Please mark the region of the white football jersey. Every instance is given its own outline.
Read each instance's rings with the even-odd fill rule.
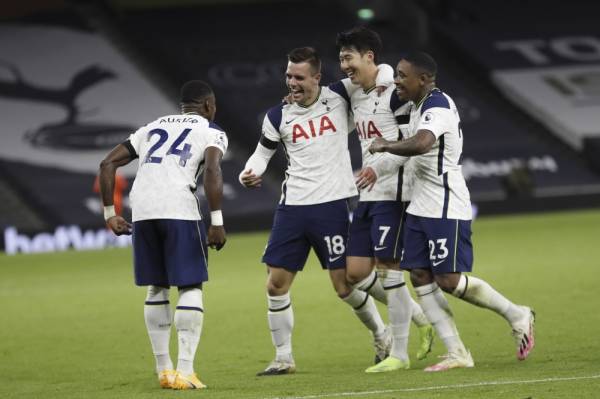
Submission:
[[[196,114],[166,115],[139,129],[128,137],[131,145],[139,157],[139,166],[130,195],[133,221],[156,219],[200,220],[201,216],[197,198],[194,193],[197,187],[197,180],[203,169],[205,151],[207,147],[216,147],[225,155],[228,143],[226,133],[215,124]]]
[[[463,144],[463,140],[458,111],[452,99],[437,88],[430,92],[420,104],[415,105],[411,111],[410,124],[411,135],[415,134],[420,130],[429,130],[434,134],[437,140],[429,152],[422,155],[413,157],[415,176],[413,198],[406,212],[414,215],[432,218],[444,218],[466,220],[472,220],[472,212],[469,193],[460,164],[460,160]]]
[[[355,127],[360,140],[362,152],[362,168],[370,166],[380,158],[383,154],[370,154],[368,149],[372,141],[379,136],[391,141],[400,140],[408,134],[408,124],[410,107],[409,103],[399,100],[395,92],[395,85],[390,85],[379,97],[375,88],[368,91],[361,90],[355,90],[350,97],[351,105]],[[383,201],[394,200],[410,201],[413,175],[411,171],[411,161],[407,160],[403,167],[396,169],[392,172],[378,177],[377,181],[371,191],[362,190],[360,194],[360,201]]]
[[[307,107],[296,103],[290,104],[283,103],[268,110],[263,122],[262,133],[265,138],[273,142],[281,142],[288,159],[288,165],[282,187],[281,204],[292,205],[312,205],[347,198],[357,195],[348,147],[348,117],[349,99],[343,84],[338,82],[327,87],[322,86],[315,102]]]

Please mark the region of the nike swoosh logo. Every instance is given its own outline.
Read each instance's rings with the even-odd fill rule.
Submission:
[[[444,262],[445,260],[446,259],[439,261],[431,263],[433,264],[433,267],[435,267]]]
[[[288,124],[295,120],[297,118],[294,118],[288,121],[285,121],[286,124]]]
[[[374,249],[375,251],[379,251],[388,248],[385,246],[375,246]]]
[[[342,257],[341,255],[339,256],[331,258],[333,257],[329,257],[329,262],[333,262],[341,258]]]

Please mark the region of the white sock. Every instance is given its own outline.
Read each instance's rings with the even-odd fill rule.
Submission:
[[[172,316],[169,301],[169,289],[150,285],[147,290],[147,295],[144,308],[144,317],[153,352],[155,357],[157,373],[163,370],[170,370],[174,368],[169,353],[169,345]]]
[[[352,287],[368,293],[376,300],[383,304],[387,304],[387,300],[385,292],[381,281],[377,272],[373,270],[370,275]]]
[[[353,308],[356,315],[360,320],[372,333],[375,339],[379,340],[383,338],[385,331],[385,326],[373,299],[368,293],[355,289],[353,289],[349,295],[341,299]]]
[[[415,324],[418,327],[422,327],[430,324],[421,307],[411,296],[410,298],[411,305],[412,311],[412,320]]]
[[[438,336],[441,338],[449,352],[462,353],[466,350],[460,338],[450,309],[448,303],[441,290],[435,282],[415,288],[415,292],[419,298],[421,306],[425,314],[434,327]]]
[[[412,313],[411,298],[404,280],[403,272],[391,269],[387,271],[383,286],[387,297],[389,318],[393,341],[390,356],[402,360],[408,360],[408,355],[407,350],[410,322]]]
[[[185,375],[193,374],[194,370],[193,363],[201,334],[203,322],[203,308],[202,291],[197,288],[184,289],[179,291],[179,298],[175,313],[174,321],[178,336],[178,359],[177,370]]]
[[[478,278],[461,274],[459,282],[452,294],[456,297],[464,300],[470,303],[493,311],[505,318],[511,325],[524,317],[526,313],[520,306],[514,304],[484,281]]]
[[[292,348],[291,341],[294,322],[294,317],[289,292],[280,296],[273,296],[267,295],[268,299],[268,321],[271,333],[272,341],[276,349],[276,359],[283,360],[292,360]]]

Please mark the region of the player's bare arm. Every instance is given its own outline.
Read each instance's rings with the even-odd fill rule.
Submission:
[[[406,156],[415,156],[427,153],[432,147],[436,141],[436,138],[432,131],[422,129],[417,132],[416,135],[405,140],[397,141],[388,141],[382,138],[376,138],[369,147],[369,152],[373,153],[380,152],[386,152],[397,155]]]
[[[222,174],[220,164],[222,158],[222,154],[221,150],[215,147],[208,147],[205,151],[205,168],[203,182],[205,193],[211,213],[211,224],[208,230],[208,245],[212,248],[219,250],[225,245],[226,240],[226,236],[221,213],[221,207],[223,188]]]
[[[108,225],[116,235],[131,234],[132,225],[121,216],[114,213],[114,198],[113,200],[115,181],[115,173],[118,168],[131,162],[134,158],[125,144],[118,144],[103,160],[100,165],[99,176],[99,180],[101,196],[104,207],[105,219]]]

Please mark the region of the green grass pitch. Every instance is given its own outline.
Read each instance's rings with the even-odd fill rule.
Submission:
[[[210,253],[210,281],[204,288],[205,311],[204,328],[195,366],[209,390],[180,392],[159,389],[153,371],[153,359],[144,325],[142,307],[146,290],[133,286],[130,250],[121,250],[17,256],[0,255],[0,398],[162,398],[179,397],[232,398],[445,398],[600,398],[600,210],[504,217],[484,218],[474,221],[475,275],[485,279],[515,302],[532,305],[537,312],[536,347],[528,361],[517,362],[508,324],[494,313],[449,298],[462,338],[475,359],[475,368],[430,374],[421,370],[444,352],[442,343],[436,341],[433,352],[425,361],[415,361],[416,335],[411,335],[412,370],[367,376],[363,371],[374,359],[370,336],[346,305],[336,298],[326,273],[321,270],[313,256],[296,281],[291,294],[296,320],[293,344],[298,373],[288,376],[259,378],[255,376],[274,356],[266,320],[265,271],[259,260],[267,239],[267,233],[231,235],[224,251]],[[171,357],[177,358],[174,345]],[[379,306],[386,319],[385,307]]]

